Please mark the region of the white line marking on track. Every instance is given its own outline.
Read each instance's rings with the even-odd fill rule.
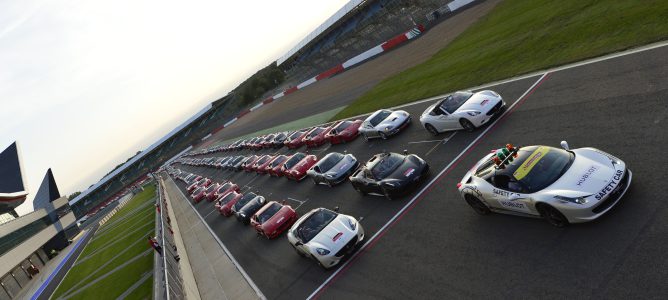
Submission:
[[[307,199],[302,201],[303,200],[299,200],[294,198],[289,197],[286,199],[296,202],[300,204],[292,208],[295,210],[296,210],[309,200],[307,197]]]
[[[437,140],[428,140],[422,141],[408,142],[408,144],[413,144],[426,143],[441,142],[444,140],[440,140],[441,139]]]
[[[502,120],[506,115],[510,113],[517,104],[533,90],[537,87],[549,73],[544,73],[535,83],[531,85],[529,89],[524,92],[503,114],[487,127],[443,169],[426,185],[387,222],[370,238],[342,265],[337,269],[315,290],[306,299],[313,299],[343,270],[361,253],[373,242],[394,222],[428,190],[433,184],[437,182],[442,175],[451,167],[490,130],[495,127],[495,124]]]
[[[188,201],[186,201],[195,212],[202,222],[224,251],[228,257],[253,289],[254,289],[257,295],[261,299],[267,299],[261,291],[246,272],[240,264],[239,264],[231,253],[214,232],[209,225],[204,219],[193,205]],[[185,199],[185,196],[181,190],[177,185],[176,188],[182,195]]]
[[[447,142],[455,136],[458,131],[454,131],[452,134],[440,140],[442,142],[437,144],[428,151],[425,155],[426,156],[427,156],[433,152],[438,146],[446,144]]]

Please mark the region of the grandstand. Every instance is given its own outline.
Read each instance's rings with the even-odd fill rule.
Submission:
[[[441,21],[448,4],[454,2],[451,0],[352,0],[306,37],[276,62],[286,72],[289,84],[295,84],[331,68],[397,35],[405,32],[419,25],[429,25],[437,21]]]

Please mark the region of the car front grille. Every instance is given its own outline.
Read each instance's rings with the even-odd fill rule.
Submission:
[[[358,240],[358,238],[356,234],[348,243],[335,254],[336,257],[341,257],[346,254],[350,252],[355,246]]]
[[[628,185],[629,181],[629,174],[628,169],[622,179],[616,188],[609,194],[607,198],[602,201],[599,205],[595,207],[592,211],[597,214],[607,209],[619,200],[623,193],[626,189]]]

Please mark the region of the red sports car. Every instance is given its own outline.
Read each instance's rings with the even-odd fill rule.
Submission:
[[[264,136],[261,142],[261,147],[264,148],[269,148],[273,146],[272,142],[276,135],[274,134],[269,134],[265,136]]]
[[[317,164],[318,158],[314,155],[308,155],[301,153],[297,153],[293,156],[299,157],[298,154],[302,154],[303,158],[293,166],[291,168],[285,167],[284,175],[288,178],[296,181],[300,181],[307,176],[306,175],[307,170],[311,168],[316,162]]]
[[[204,196],[206,189],[205,187],[199,187],[193,191],[191,195],[191,197],[195,203],[199,203],[204,197]]]
[[[300,147],[304,144],[303,140],[306,135],[310,130],[308,129],[304,129],[302,130],[296,131],[289,136],[284,143],[286,147],[290,148],[291,149],[295,149]]]
[[[265,169],[268,164],[273,160],[274,156],[272,155],[264,155],[254,163],[252,167],[252,170],[257,172],[258,173],[262,174],[266,173]]]
[[[240,189],[238,185],[230,181],[227,181],[227,182],[221,185],[214,193],[214,199],[216,199],[225,194],[231,191],[236,191],[237,193]]]
[[[288,156],[284,155],[278,155],[272,160],[266,168],[265,171],[271,176],[279,177],[283,175],[281,171],[281,168],[284,163],[288,160]]]
[[[228,217],[233,215],[231,208],[238,200],[242,198],[242,194],[241,194],[236,191],[230,191],[219,198],[216,202],[215,206],[219,211],[221,215]]]
[[[251,225],[259,234],[264,236],[269,239],[272,239],[277,237],[284,231],[291,227],[297,218],[297,214],[293,208],[288,205],[282,204],[275,201],[271,201],[263,206],[262,208],[251,217]]]
[[[189,193],[192,193],[196,188],[201,187],[208,187],[208,186],[211,182],[211,180],[207,178],[203,178],[198,181],[193,182],[187,189]]]
[[[216,183],[209,185],[207,189],[205,191],[204,197],[210,202],[217,198],[215,196],[215,192],[220,186],[220,184],[219,183]]]
[[[252,155],[246,159],[242,164],[241,166],[246,172],[250,172],[252,171],[252,167],[257,160],[261,158],[260,157],[256,155]]]
[[[353,121],[341,121],[334,125],[331,131],[327,134],[325,138],[332,144],[337,144],[349,142],[354,140],[359,134],[359,128],[363,121],[361,120],[357,120]]]
[[[304,142],[308,148],[317,147],[323,145],[323,144],[328,141],[325,139],[325,135],[329,132],[330,127],[316,127],[309,131],[308,133],[304,139],[303,138]]]

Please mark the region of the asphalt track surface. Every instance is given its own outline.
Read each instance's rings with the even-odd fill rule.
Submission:
[[[400,134],[386,141],[376,140],[367,143],[361,138],[349,144],[322,147],[312,151],[320,157],[326,152],[347,150],[362,161],[383,150],[398,152],[405,149],[424,158],[432,168],[430,182],[406,197],[389,200],[382,197],[359,196],[348,181],[337,187],[315,186],[308,180],[298,183],[279,178],[181,165],[176,167],[218,180],[229,179],[243,186],[245,191],[258,191],[270,200],[289,200],[300,215],[314,208],[339,206],[342,213],[364,218],[367,244],[343,265],[330,271],[323,271],[312,261],[295,254],[284,235],[271,241],[256,237],[252,229],[215,212],[212,203],[202,202],[194,206],[268,299],[296,299],[319,296],[326,299],[367,298],[568,298],[662,298],[668,295],[668,259],[668,224],[664,184],[668,135],[665,126],[668,115],[668,46],[489,87],[501,94],[511,108],[495,123],[472,132],[445,133],[434,138],[418,125],[417,117],[431,102],[426,102],[404,107],[414,117],[413,124]],[[573,148],[591,146],[607,151],[623,159],[634,173],[634,180],[627,194],[614,209],[596,221],[558,229],[541,220],[496,214],[479,217],[460,197],[455,186],[466,171],[484,154],[505,144],[558,146],[561,140],[567,140]],[[280,153],[292,152],[281,148]]]

